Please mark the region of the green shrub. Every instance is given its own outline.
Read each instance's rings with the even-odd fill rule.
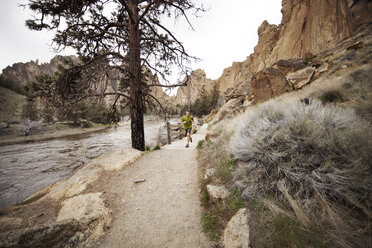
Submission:
[[[216,176],[222,183],[226,183],[232,179],[232,173],[235,166],[233,161],[231,157],[230,156],[226,156],[221,162],[217,168],[216,175]]]
[[[209,194],[208,193],[207,189],[208,181],[210,180],[202,180],[201,187],[200,185],[201,191],[201,203],[203,207],[208,208],[210,204],[211,203]]]
[[[108,124],[110,120],[109,119],[110,112],[108,108],[104,103],[99,103],[87,111],[85,117],[89,120],[96,123],[107,124]]]
[[[345,101],[345,98],[341,90],[333,89],[334,90],[329,90],[325,92],[322,93],[319,97],[320,100],[324,103],[341,102]]]
[[[201,140],[198,142],[197,149],[202,149],[203,145],[205,140]]]
[[[145,148],[146,151],[150,151],[151,149],[152,148],[148,145],[146,145]]]
[[[153,151],[158,150],[162,149],[161,148],[159,144],[158,143],[155,147],[154,145]]]
[[[54,114],[54,110],[49,104],[45,104],[47,105],[43,108],[42,112],[42,116],[45,122],[49,123],[53,121],[55,113]]]
[[[228,205],[230,209],[236,212],[240,209],[245,207],[244,202],[242,198],[241,193],[240,191],[236,189],[232,193],[225,201]]]
[[[22,113],[21,114],[23,118],[32,120],[37,120],[38,118],[38,112],[34,101],[28,101],[23,105],[22,109]]]
[[[281,214],[273,218],[272,223],[272,229],[271,231],[272,235],[266,240],[267,244],[263,247],[293,247],[302,248],[311,247],[318,248],[327,247],[319,238],[312,236],[312,232],[306,232],[302,229],[300,224],[294,221],[287,216]]]
[[[221,235],[221,224],[218,217],[214,214],[210,213],[205,212],[207,213],[203,213],[202,218],[202,225],[203,231],[207,233],[207,234],[211,239],[216,241],[219,240],[219,239]]]

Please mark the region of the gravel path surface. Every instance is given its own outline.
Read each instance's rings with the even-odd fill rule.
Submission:
[[[211,243],[202,231],[200,221],[201,211],[198,181],[198,167],[196,161],[196,148],[198,141],[204,138],[206,129],[204,126],[197,134],[193,135],[193,143],[190,144],[190,148],[185,148],[185,140],[176,141],[169,145],[165,146],[160,150],[149,153],[141,157],[133,164],[116,173],[110,180],[109,194],[115,196],[113,203],[114,210],[112,226],[104,237],[94,246],[102,248],[157,247],[184,248],[213,247]]]

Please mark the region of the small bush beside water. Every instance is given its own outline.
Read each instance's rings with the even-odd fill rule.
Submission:
[[[308,105],[295,101],[285,103],[276,101],[270,101],[259,106],[253,111],[245,115],[236,128],[225,128],[228,130],[235,129],[233,135],[223,135],[217,140],[204,146],[199,155],[199,162],[206,167],[211,166],[217,167],[216,179],[213,181],[222,183],[231,189],[240,192],[243,200],[239,207],[245,205],[253,211],[257,222],[252,231],[252,239],[256,247],[368,247],[370,236],[372,177],[372,134],[370,124],[357,116],[354,110],[325,104],[315,100]],[[284,236],[278,232],[284,228],[291,231]],[[231,165],[227,159],[231,155]],[[215,159],[206,159],[215,155]]]
[[[159,144],[158,144],[154,146],[153,148],[154,152],[156,150],[160,150],[161,148]]]

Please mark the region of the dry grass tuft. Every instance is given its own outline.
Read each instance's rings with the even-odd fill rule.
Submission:
[[[293,100],[285,102],[270,101],[257,107],[255,111],[245,115],[245,121],[239,124],[230,142],[230,152],[239,165],[234,172],[234,183],[236,188],[241,191],[244,199],[267,199],[268,194],[274,197],[267,206],[271,210],[279,209],[281,213],[289,216],[295,216],[303,228],[308,229],[312,226],[316,226],[319,230],[323,230],[331,237],[330,244],[336,245],[340,247],[367,247],[370,228],[371,211],[370,207],[372,188],[372,135],[370,124],[358,118],[354,110],[330,105],[323,105],[320,101],[313,100],[309,106]]]

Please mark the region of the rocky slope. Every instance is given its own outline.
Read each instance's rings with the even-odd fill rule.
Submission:
[[[18,85],[18,86],[22,86],[36,79],[37,76],[44,74],[52,75],[58,72],[59,66],[65,65],[67,60],[78,61],[78,58],[75,56],[61,56],[57,55],[48,63],[42,63],[40,64],[38,60],[25,63],[16,63],[3,69],[2,74],[3,79],[11,82]]]
[[[207,94],[211,93],[216,85],[216,81],[207,78],[206,74],[203,70],[199,69],[197,69],[191,73],[187,82],[187,86],[185,87],[179,87],[177,91],[177,93],[174,100],[174,103],[180,105],[187,105],[188,103],[189,92],[190,90],[190,103],[194,103],[202,94]],[[186,77],[183,82],[186,82]]]
[[[26,97],[22,95],[18,94],[11,90],[1,87],[0,88],[0,122],[7,122],[10,120],[19,119],[21,114],[21,110],[20,107],[21,103],[25,101]],[[0,128],[0,133],[1,135],[1,130],[4,127]],[[7,125],[5,125],[6,129]]]
[[[366,63],[370,63],[370,38],[371,28],[370,24],[372,20],[370,12],[366,12],[371,6],[370,1],[316,1],[294,0],[283,0],[282,5],[283,18],[280,26],[272,25],[264,21],[258,29],[259,41],[252,54],[243,62],[234,62],[232,66],[224,70],[223,74],[217,81],[223,105],[212,122],[217,122],[226,116],[233,115],[240,112],[253,103],[261,102],[284,93],[285,92],[299,89],[321,77],[351,66],[359,66]],[[355,59],[355,63],[349,62]]]

